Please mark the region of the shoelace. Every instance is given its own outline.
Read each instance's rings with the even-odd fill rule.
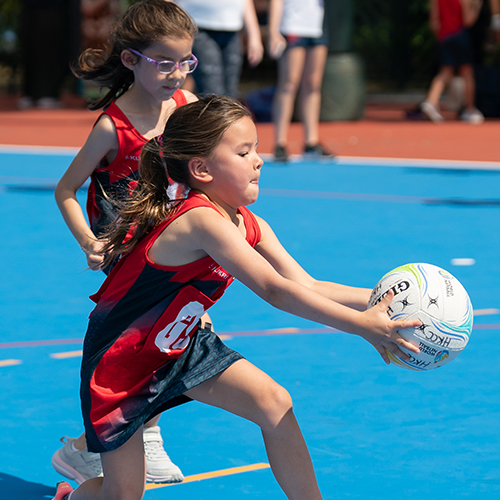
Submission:
[[[102,470],[102,466],[100,456],[99,454],[95,454],[95,459],[93,453],[89,453],[89,455],[93,458],[87,462],[88,466],[92,469],[96,476],[98,476],[102,475],[103,471]]]
[[[159,460],[170,460],[169,456],[164,449],[160,440],[145,440],[144,445],[145,453],[148,459]]]

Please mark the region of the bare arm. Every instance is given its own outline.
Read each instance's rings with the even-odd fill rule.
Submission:
[[[438,33],[440,28],[440,22],[438,4],[438,0],[431,0],[430,2],[429,19],[429,25],[432,32],[437,36]]]
[[[257,17],[253,0],[245,0],[244,9],[244,26],[247,37],[247,56],[250,66],[253,67],[257,66],[261,61],[263,57],[264,49],[262,42],[262,37]]]
[[[303,318],[361,336],[373,345],[387,363],[390,363],[385,348],[404,357],[398,346],[403,346],[417,353],[419,349],[401,338],[397,332],[401,329],[420,325],[418,321],[391,321],[386,312],[392,297],[389,293],[377,306],[363,312],[344,305],[342,301],[366,307],[367,295],[366,288],[358,292],[353,288],[325,282],[317,282],[308,276],[283,249],[275,237],[271,236],[267,225],[262,224],[263,236],[267,241],[259,245],[259,252],[250,247],[236,226],[209,208],[196,208],[179,217],[169,234],[170,225],[155,243],[148,256],[157,264],[170,265],[171,260],[181,258],[193,261],[208,254],[228,272],[266,301],[277,308]],[[178,230],[182,237],[176,237],[171,233]],[[345,291],[347,298],[341,298]]]
[[[98,241],[88,224],[76,195],[78,190],[90,176],[101,159],[112,154],[118,147],[116,132],[111,120],[106,117],[102,117],[91,132],[86,142],[74,159],[56,187],[55,196],[58,206],[68,227],[86,255],[89,267],[94,270],[99,269],[103,261],[102,249],[103,243]]]
[[[464,26],[469,27],[475,24],[479,15],[482,5],[482,0],[461,0],[463,14],[463,18]]]
[[[280,27],[283,14],[284,0],[271,0],[269,8],[268,35],[268,50],[271,57],[277,59],[281,56],[286,47],[286,41],[280,32]]]

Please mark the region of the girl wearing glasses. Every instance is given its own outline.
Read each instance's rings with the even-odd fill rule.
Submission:
[[[104,49],[88,49],[82,53],[73,71],[80,78],[96,82],[104,91],[99,99],[89,105],[90,110],[103,109],[85,143],[72,162],[56,188],[55,196],[65,221],[86,255],[88,266],[94,270],[102,269],[107,273],[111,267],[103,268],[104,255],[102,249],[106,242],[102,236],[116,217],[118,206],[129,197],[137,182],[139,156],[145,143],[163,132],[167,119],[176,108],[198,99],[192,94],[180,89],[187,75],[195,70],[197,61],[191,50],[197,29],[190,17],[174,3],[163,0],[144,0],[131,6],[114,28]],[[54,454],[52,464],[59,473],[80,483],[102,473],[99,455],[86,451],[85,434],[76,439],[67,438],[63,447]],[[147,457],[148,480],[158,482],[177,482],[183,480],[183,475],[177,466],[171,462],[165,451],[157,423],[159,416],[145,425],[144,441]],[[76,196],[77,191],[90,176],[87,204],[88,224]],[[175,198],[185,196],[172,187],[169,195]]]
[[[235,277],[271,305],[292,314],[358,335],[373,345],[387,364],[389,360],[386,349],[402,356],[401,345],[416,353],[419,349],[400,337],[397,330],[419,326],[420,321],[392,321],[386,313],[393,296],[392,290],[376,307],[366,309],[371,290],[315,280],[287,253],[268,224],[246,207],[258,199],[262,160],[257,151],[257,133],[249,111],[233,99],[225,96],[209,96],[176,110],[167,123],[160,147],[153,142],[143,149],[139,183],[111,232],[107,247],[108,257],[124,255],[93,298],[96,302],[85,338],[81,375],[82,409],[89,442],[93,450],[103,452],[104,478],[88,481],[73,491],[68,483],[60,483],[55,500],[140,500],[144,494],[144,454],[140,432],[142,423],[158,412],[192,400],[220,408],[247,419],[260,427],[272,471],[288,500],[322,500],[307,447],[295,417],[290,394],[267,375],[224,344],[213,332],[196,329],[197,320],[222,296]],[[168,186],[173,181],[187,184],[191,190],[187,198],[179,201],[168,198]],[[133,228],[132,238],[124,240]]]

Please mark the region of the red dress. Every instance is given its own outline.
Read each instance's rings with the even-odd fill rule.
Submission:
[[[209,257],[178,267],[159,266],[148,259],[148,251],[165,228],[180,215],[196,207],[209,207],[217,211],[213,204],[200,194],[190,193],[173,217],[165,221],[142,240],[129,255],[121,259],[95,295],[90,297],[98,303],[91,315],[84,345],[82,365],[81,400],[89,451],[100,452],[115,449],[125,442],[145,422],[165,409],[189,400],[184,394],[187,390],[216,375],[241,358],[240,354],[226,347],[212,331],[198,329],[199,319],[223,294],[234,278]],[[253,214],[243,206],[239,211],[244,220],[248,244],[254,247],[261,238],[260,228]]]

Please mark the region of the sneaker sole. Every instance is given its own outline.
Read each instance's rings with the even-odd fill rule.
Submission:
[[[62,460],[59,455],[59,450],[54,453],[51,460],[51,463],[54,469],[60,474],[67,478],[75,481],[79,485],[83,483],[86,479],[75,469],[71,467]]]
[[[180,483],[184,481],[184,477],[181,479],[176,479],[171,476],[162,476],[164,477],[149,475],[151,474],[146,474],[146,481],[152,483],[158,483],[171,484]]]

